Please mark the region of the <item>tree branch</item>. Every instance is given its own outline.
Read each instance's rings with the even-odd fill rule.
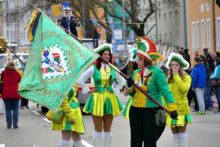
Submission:
[[[150,5],[150,11],[143,20],[143,24],[144,23],[147,21],[148,17],[150,17],[154,12],[153,6],[154,8],[152,1],[153,0],[148,0],[148,1]]]

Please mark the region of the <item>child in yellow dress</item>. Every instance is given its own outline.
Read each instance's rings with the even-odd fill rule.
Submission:
[[[76,90],[75,92],[72,88],[64,100],[60,108],[60,110],[63,110],[64,114],[64,116],[61,123],[57,123],[52,121],[51,128],[52,130],[57,131],[61,131],[62,135],[62,139],[60,143],[59,147],[69,147],[69,143],[72,136],[73,142],[73,147],[81,147],[82,145],[81,139],[80,135],[84,133],[85,132],[84,127],[81,110],[80,111],[79,103],[76,97]]]

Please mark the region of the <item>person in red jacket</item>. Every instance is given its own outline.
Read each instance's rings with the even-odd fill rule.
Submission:
[[[9,130],[12,126],[12,122],[14,128],[18,128],[18,124],[19,108],[19,101],[21,98],[21,97],[18,92],[18,85],[21,79],[21,77],[18,71],[16,70],[14,62],[11,61],[7,63],[7,64],[4,71],[2,72],[1,77],[3,87],[2,92],[2,98],[4,102],[5,106],[6,119],[7,127]]]

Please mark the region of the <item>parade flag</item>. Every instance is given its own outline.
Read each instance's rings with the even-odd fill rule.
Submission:
[[[19,85],[19,92],[22,97],[29,99],[41,105],[53,110],[57,110],[63,101],[64,98],[68,93],[73,86],[74,81],[75,82],[82,72],[86,70],[99,56],[91,49],[90,49],[85,45],[81,43],[73,37],[65,32],[65,30],[59,26],[51,19],[42,12],[34,11],[30,20],[26,27],[29,27],[28,35],[29,39],[33,41],[22,79]]]

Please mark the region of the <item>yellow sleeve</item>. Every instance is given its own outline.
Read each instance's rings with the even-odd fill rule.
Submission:
[[[191,84],[191,77],[189,75],[185,74],[184,76],[184,80],[182,80],[180,76],[178,75],[180,74],[175,74],[173,78],[178,87],[179,90],[184,93],[188,92],[189,89]]]
[[[69,121],[73,120],[75,116],[74,115],[73,110],[72,112],[68,101],[68,97],[65,97],[65,98],[61,106],[62,110],[63,110],[65,115]]]
[[[19,73],[19,74],[21,78],[23,74],[21,70],[17,70]]]

